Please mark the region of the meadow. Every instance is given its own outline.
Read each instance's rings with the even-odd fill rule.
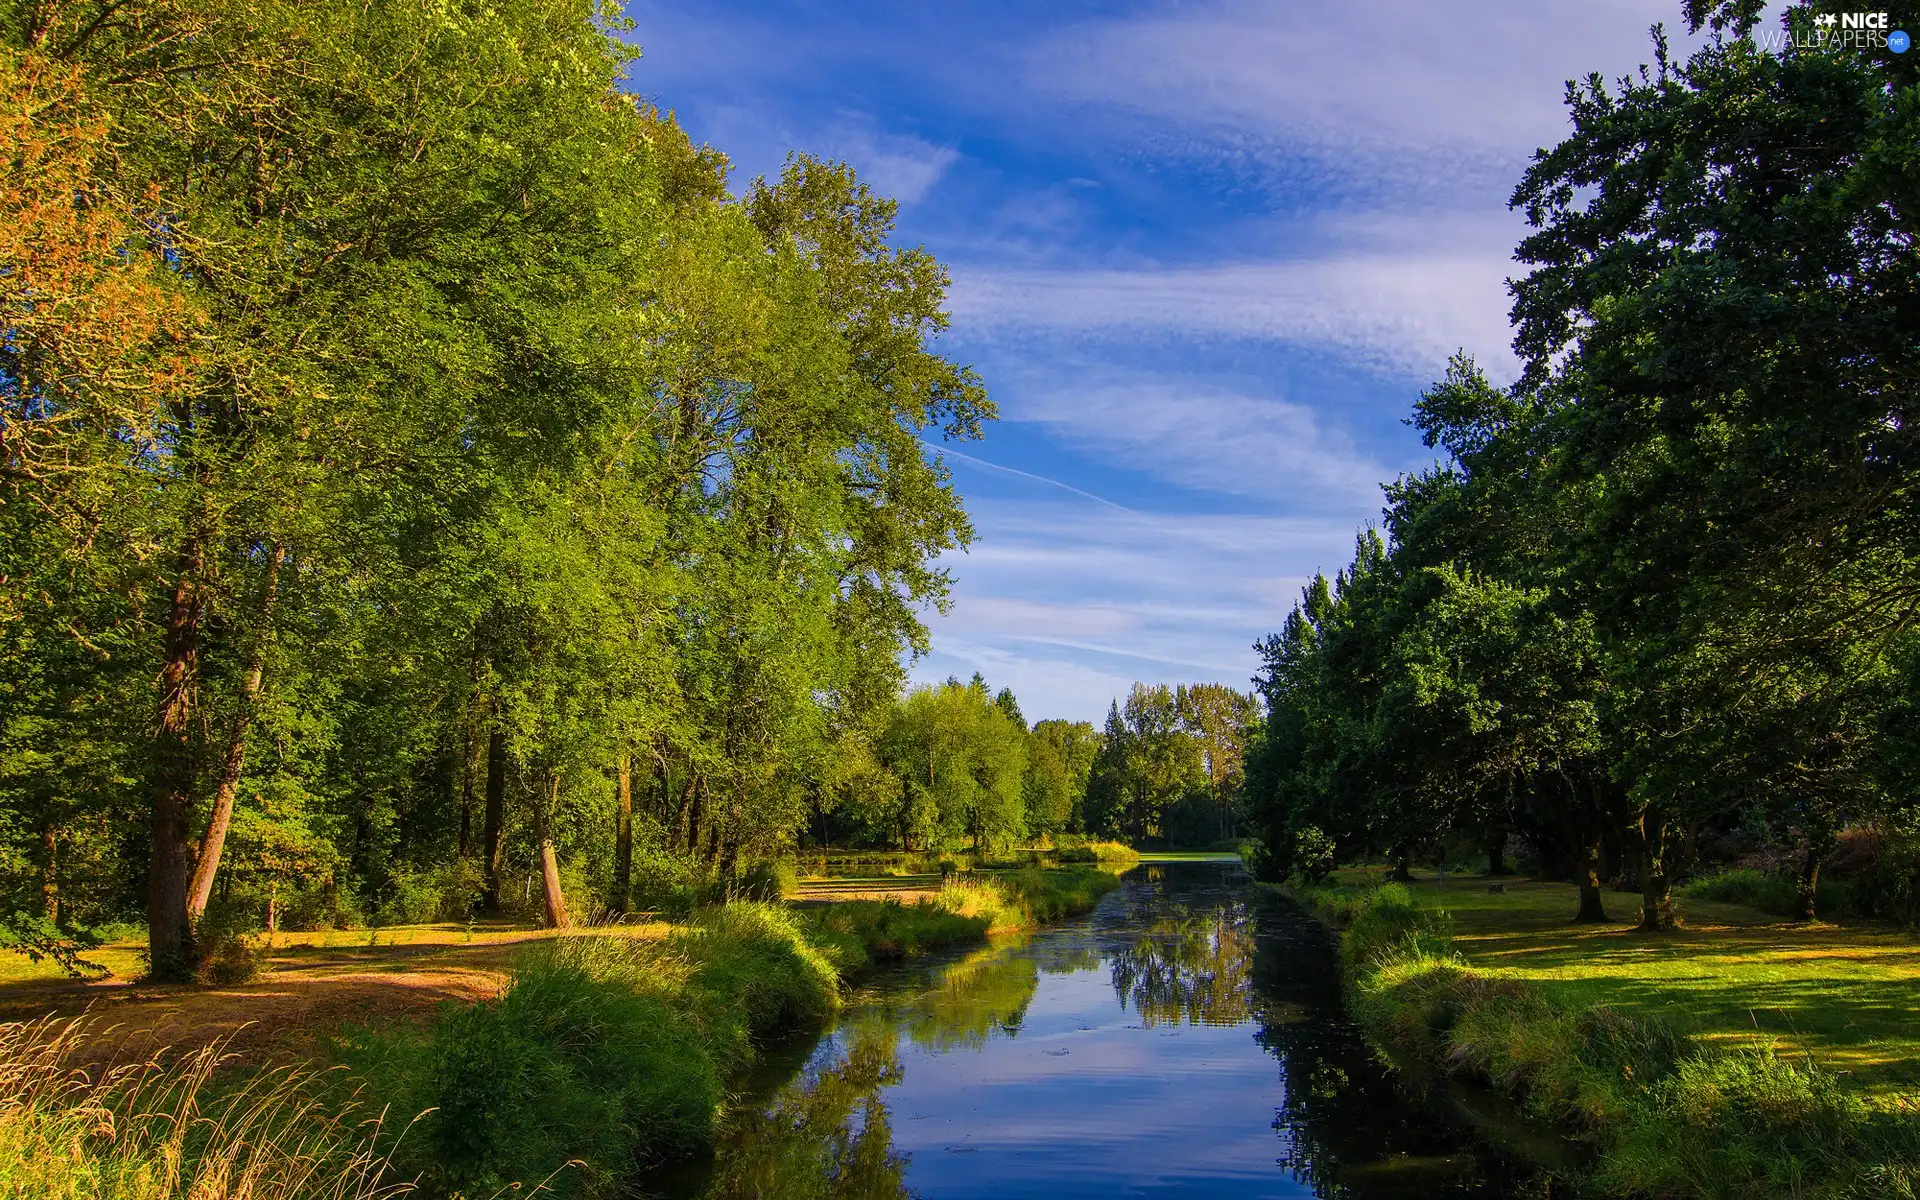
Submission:
[[[1594,1147],[1592,1182],[1615,1193],[1728,1200],[1741,1196],[1912,1197],[1920,1185],[1920,1032],[1915,1019],[1920,940],[1891,926],[1790,925],[1751,908],[1697,899],[1685,902],[1682,927],[1657,933],[1636,932],[1626,922],[1573,926],[1576,897],[1571,885],[1469,876],[1386,884],[1378,871],[1356,870],[1289,893],[1340,929],[1343,967],[1355,1016],[1383,1051],[1490,1083]]]

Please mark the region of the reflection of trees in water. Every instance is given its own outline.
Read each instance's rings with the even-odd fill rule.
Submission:
[[[1114,989],[1123,1005],[1131,1004],[1147,1026],[1167,1023],[1236,1024],[1249,1019],[1248,982],[1256,945],[1244,905],[1223,904],[1204,916],[1160,919],[1130,947],[1113,954],[1111,970]]]
[[[996,1030],[1015,1035],[1036,990],[1041,965],[1017,943],[976,952],[937,971],[929,987],[900,1002],[876,1005],[842,1027],[847,1049],[835,1066],[814,1069],[784,1088],[772,1105],[735,1124],[718,1152],[704,1200],[810,1200],[814,1197],[889,1200],[912,1195],[903,1184],[908,1159],[893,1150],[889,1114],[878,1093],[905,1078],[895,1050],[902,1032],[919,1045],[941,1050],[982,1046]],[[1048,971],[1082,969],[1099,960],[1088,951],[1048,954]]]
[[[1015,947],[989,948],[974,953],[942,969],[929,989],[915,998],[909,1006],[891,1016],[916,1044],[934,1049],[978,1048],[997,1030],[1011,1036],[1016,1034],[1037,988],[1039,968],[1035,960]]]
[[[1392,1079],[1344,1015],[1333,950],[1306,915],[1277,910],[1262,916],[1265,931],[1250,990],[1257,1041],[1278,1058],[1285,1093],[1273,1124],[1286,1148],[1279,1161],[1316,1196],[1336,1200],[1394,1200],[1433,1197],[1521,1197],[1546,1195],[1547,1182],[1522,1173],[1511,1177],[1497,1164],[1463,1148],[1463,1135],[1399,1093]]]
[[[898,1083],[903,1076],[890,1030],[875,1028],[856,1033],[837,1064],[813,1070],[782,1091],[773,1106],[737,1123],[718,1149],[705,1200],[842,1200],[902,1200],[913,1195],[903,1183],[908,1159],[893,1149],[889,1112],[878,1096],[881,1088]]]

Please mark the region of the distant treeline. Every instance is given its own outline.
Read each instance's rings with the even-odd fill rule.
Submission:
[[[1920,325],[1918,62],[1884,50],[1760,49],[1752,39],[1758,5],[1693,3],[1687,14],[1709,42],[1686,62],[1672,61],[1659,34],[1653,66],[1612,86],[1597,77],[1569,91],[1572,133],[1536,159],[1512,198],[1532,227],[1515,256],[1529,271],[1512,285],[1519,380],[1497,388],[1463,355],[1413,409],[1412,423],[1446,460],[1389,486],[1384,529],[1365,531],[1346,570],[1313,581],[1279,633],[1262,644],[1266,720],[1246,767],[1272,874],[1322,875],[1334,864],[1378,854],[1407,865],[1477,847],[1498,870],[1508,835],[1521,833],[1539,867],[1580,882],[1580,919],[1600,919],[1607,882],[1637,885],[1647,928],[1670,924],[1675,876],[1740,847],[1796,880],[1800,915],[1812,917],[1821,866],[1845,834],[1867,912],[1920,916]]]
[[[818,809],[806,835],[810,844],[923,850],[968,844],[979,850],[1001,849],[1021,839],[1070,834],[1120,838],[1135,843],[1194,846],[1232,840],[1238,824],[1245,739],[1257,712],[1255,698],[1219,684],[1134,686],[1124,704],[1116,700],[1101,730],[1089,723],[1042,719],[1029,729],[1012,690],[993,692],[978,673],[969,681],[913,689],[897,705],[874,746],[875,758],[865,779],[844,789],[838,807]]]

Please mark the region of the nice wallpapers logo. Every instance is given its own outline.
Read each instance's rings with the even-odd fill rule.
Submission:
[[[1904,30],[1892,29],[1889,14],[1885,12],[1815,13],[1808,25],[1795,24],[1794,28],[1762,35],[1764,48],[1775,50],[1827,50],[1831,51],[1883,49],[1902,55],[1910,48],[1911,38]]]

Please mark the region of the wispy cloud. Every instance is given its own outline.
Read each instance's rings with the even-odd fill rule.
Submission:
[[[1304,511],[1351,510],[1375,501],[1380,483],[1398,472],[1357,450],[1344,432],[1329,428],[1311,406],[1176,377],[1100,378],[1096,375],[1031,391],[1018,387],[1007,412],[1015,419],[1042,424],[1069,443],[1103,461],[1147,473],[1158,480],[1201,491],[1273,501],[1288,501]]]
[[[965,270],[957,273],[950,300],[961,336],[1002,337],[1055,329],[1084,335],[1169,338],[1198,336],[1282,341],[1332,352],[1356,363],[1397,374],[1429,375],[1455,351],[1465,347],[1499,368],[1510,364],[1506,293],[1507,259],[1502,252],[1463,253],[1437,247],[1411,253],[1361,252],[1333,257],[1164,269]]]
[[[842,160],[854,167],[860,178],[880,193],[908,206],[920,202],[959,158],[958,151],[949,146],[937,145],[915,135],[883,131],[868,114],[843,113],[838,120],[819,133],[811,149],[825,157]]]
[[[1027,471],[1001,465],[948,447],[922,441],[922,445],[937,454],[979,469],[1036,483],[1066,492],[1092,502],[1123,512],[1134,511],[1108,499],[1053,478]]]
[[[1579,4],[1542,4],[1535,0],[1483,0],[1470,6],[1418,0],[1352,0],[1334,7],[1301,1],[1225,0],[1221,3],[1173,6],[1065,27],[1032,45],[1025,57],[1025,79],[1034,90],[1172,124],[1187,136],[1241,153],[1310,154],[1329,160],[1359,156],[1375,171],[1388,156],[1413,155],[1423,163],[1472,157],[1488,167],[1506,163],[1551,140],[1562,123],[1561,83],[1601,67],[1617,74],[1650,59],[1649,26],[1678,18],[1673,0],[1592,0]]]
[[[1166,683],[1214,679],[1244,688],[1257,665],[1252,642],[1274,629],[1314,571],[1335,569],[1347,562],[1362,509],[1323,519],[1237,515],[1168,516],[1118,512],[1090,504],[977,501],[970,505],[982,537],[968,554],[951,556],[958,582],[951,613],[931,619],[937,652],[915,665],[915,678],[928,681],[979,670],[997,686],[1013,686],[1030,718],[1053,716],[1095,719],[1134,679]]]

